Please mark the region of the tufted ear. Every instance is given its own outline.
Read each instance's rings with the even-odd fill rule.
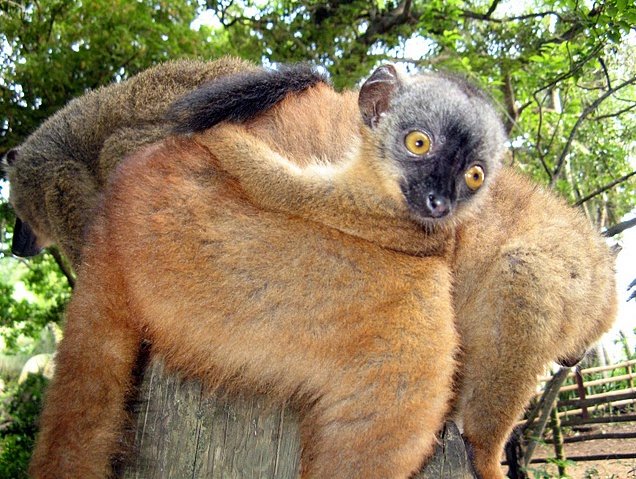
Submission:
[[[372,128],[376,126],[380,119],[388,109],[392,93],[402,84],[393,65],[385,65],[376,69],[361,87],[358,99],[358,104],[364,121],[366,125]]]
[[[8,151],[0,161],[0,179],[8,180],[8,175],[9,167],[14,163],[18,156],[18,149],[15,148]]]
[[[14,163],[17,158],[18,154],[18,150],[17,148],[13,148],[6,153],[5,160],[8,165],[12,165]]]

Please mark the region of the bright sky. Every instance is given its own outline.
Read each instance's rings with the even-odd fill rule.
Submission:
[[[622,235],[621,244],[623,249],[618,255],[616,267],[617,271],[616,277],[619,301],[618,317],[615,326],[604,338],[602,342],[609,352],[612,357],[620,356],[620,352],[613,343],[618,337],[619,331],[623,331],[628,338],[631,346],[631,350],[636,349],[636,335],[634,331],[636,327],[636,298],[627,303],[626,300],[629,296],[627,289],[628,285],[636,278],[636,226],[625,231]],[[636,216],[636,209],[635,209],[623,219],[626,220]]]

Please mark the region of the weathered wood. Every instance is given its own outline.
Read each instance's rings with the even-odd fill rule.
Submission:
[[[538,443],[542,440],[543,432],[548,421],[552,409],[556,401],[559,391],[569,372],[569,368],[564,367],[559,370],[547,386],[541,400],[540,412],[536,422],[531,422],[530,419],[525,427],[525,433],[528,443],[524,455],[524,465],[526,469],[530,462],[535,449]]]
[[[595,406],[599,404],[604,404],[631,399],[636,399],[636,389],[625,389],[623,390],[617,390],[595,395],[588,395],[585,400],[577,399],[558,401],[559,407],[577,407],[581,408],[584,406]],[[567,409],[564,413],[571,413]]]
[[[559,477],[565,477],[566,475],[564,444],[562,431],[557,407],[556,406],[552,408],[550,421],[554,439],[555,458],[558,460],[557,465]]]
[[[627,414],[629,415],[613,416],[597,417],[593,417],[586,419],[578,418],[574,418],[562,421],[562,426],[565,427],[576,426],[590,424],[616,423],[621,422],[632,422],[636,421],[636,414]]]
[[[182,381],[164,372],[161,361],[151,363],[146,370],[141,387],[141,398],[136,404],[135,446],[123,475],[124,479],[181,479],[185,478],[228,479],[297,479],[299,470],[300,444],[297,413],[283,403],[277,406],[267,405],[263,398],[225,397],[204,394],[200,385],[192,381]],[[415,479],[475,479],[461,435],[454,424],[447,423],[435,455]]]
[[[467,453],[463,439],[456,425],[452,422],[447,422],[444,427],[440,442],[436,449],[435,454],[420,473],[416,475],[413,479],[475,479],[476,477]]]
[[[607,454],[601,454],[578,456],[569,456],[567,459],[574,462],[597,461],[617,460],[624,459],[636,459],[636,453],[609,453]],[[536,458],[531,460],[531,463],[535,464],[538,463],[547,463],[551,462],[552,458]]]
[[[146,371],[140,392],[141,399],[138,403],[134,451],[124,477],[128,479],[170,479],[193,478],[228,479],[251,478],[283,479],[295,477],[298,471],[299,441],[297,415],[284,406],[266,406],[263,398],[222,397],[204,394],[199,383],[192,381],[181,381],[177,377],[165,374],[161,362],[152,362]]]
[[[564,443],[573,443],[589,441],[595,440],[618,439],[632,439],[636,438],[636,432],[628,432],[626,433],[608,433],[588,434],[584,434],[577,436],[570,436],[563,439]],[[546,439],[545,442],[548,444],[552,444],[554,440],[550,439]]]

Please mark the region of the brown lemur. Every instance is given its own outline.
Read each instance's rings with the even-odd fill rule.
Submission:
[[[11,187],[10,201],[18,218],[14,232],[12,250],[17,256],[32,256],[48,245],[56,243],[76,268],[79,263],[84,232],[97,200],[98,192],[102,190],[111,171],[124,155],[168,135],[173,127],[165,118],[166,107],[176,98],[209,80],[225,75],[256,68],[253,64],[236,58],[226,57],[215,61],[172,61],[149,69],[121,83],[97,89],[74,100],[46,121],[19,146],[6,154],[6,167]]]
[[[499,463],[506,439],[535,390],[538,376],[552,360],[571,365],[613,324],[616,302],[613,266],[615,260],[603,240],[581,213],[509,168],[502,169],[483,196],[457,226],[451,262],[453,277],[453,302],[462,348],[453,415],[463,427],[465,436],[473,449],[475,467],[483,479],[504,478]],[[280,104],[241,125],[215,127],[193,137],[217,156],[223,167],[232,174],[251,201],[267,209],[288,212],[291,216],[310,219],[403,252],[418,253],[430,246],[422,236],[422,224],[428,233],[435,222],[448,226],[454,222],[422,219],[422,211],[434,217],[434,207],[408,214],[396,207],[399,193],[409,193],[409,188],[383,188],[382,175],[391,178],[391,161],[385,161],[398,148],[408,147],[411,125],[407,120],[394,143],[375,151],[359,147],[369,136],[363,124],[369,124],[369,117],[360,117],[353,92],[335,93],[327,84],[319,84],[300,95],[290,95]],[[219,92],[230,87],[230,79],[215,82],[179,100],[171,111],[180,132],[202,131],[225,118],[235,119]],[[458,122],[492,123],[490,110],[476,100],[472,112],[450,107],[448,115],[463,113]],[[457,93],[457,84],[450,79],[438,105],[455,105],[459,98],[445,99]],[[416,148],[426,147],[434,154],[436,139],[429,130]],[[402,151],[410,165],[419,165],[426,159]],[[433,77],[431,94],[435,94],[444,83],[440,77]],[[378,172],[373,189],[361,184],[372,177]],[[425,189],[419,201],[433,201]],[[461,169],[454,174],[461,181]],[[362,154],[348,153],[347,147]],[[389,99],[398,106],[399,98]]]
[[[415,254],[441,254],[452,246],[455,227],[480,205],[488,185],[500,168],[505,138],[503,125],[484,94],[473,85],[458,77],[438,74],[421,74],[411,78],[400,76],[393,66],[387,65],[376,70],[360,91],[359,100],[362,121],[359,128],[359,141],[352,142],[348,152],[334,162],[325,162],[316,157],[294,158],[306,166],[301,167],[271,150],[267,144],[241,127],[221,126],[196,139],[215,153],[223,169],[238,179],[251,200],[263,207],[319,221],[326,225],[391,248]],[[202,102],[215,117],[200,115],[206,125],[225,117],[234,120],[234,103],[224,104],[226,98],[236,98],[233,89],[252,90],[264,82],[270,82],[271,91],[285,90],[287,83],[309,75],[312,67],[300,65],[272,72],[243,75],[244,79],[233,76],[213,82],[201,91],[209,97]],[[177,119],[194,120],[189,114],[201,100],[201,92],[195,91],[178,101],[169,112],[180,129],[191,128]],[[251,102],[244,99],[242,110]],[[420,224],[422,228],[414,228],[412,222]]]
[[[457,340],[453,317],[448,253],[452,251],[452,238],[430,255],[408,255],[314,221],[256,207],[234,178],[217,166],[224,161],[197,138],[168,138],[123,160],[111,178],[87,238],[74,294],[68,309],[65,334],[58,351],[55,375],[47,392],[30,473],[37,479],[67,477],[106,478],[125,416],[124,405],[131,388],[131,374],[141,341],[150,341],[152,354],[163,356],[168,367],[190,377],[247,391],[265,391],[273,398],[291,398],[301,408],[302,478],[409,478],[431,454],[451,399]],[[382,130],[400,110],[387,106],[400,96],[411,97],[415,121],[430,108],[428,96],[416,93],[429,85],[424,81],[407,85],[381,68],[361,87],[357,109],[376,126],[375,134],[402,135],[404,124]],[[387,211],[403,214],[406,224],[416,215],[443,214],[439,203],[431,209],[427,202],[429,170],[392,160],[381,193],[387,197]],[[446,159],[458,168],[449,172],[464,181],[465,152],[459,147]],[[269,84],[268,74],[256,72],[235,77],[235,85]],[[262,127],[277,129],[275,117],[264,115]],[[414,235],[426,236],[423,225],[415,222]],[[458,134],[480,136],[457,125]],[[370,176],[369,191],[376,191],[375,177]],[[477,200],[462,192],[465,203]],[[251,99],[242,105],[249,111]]]

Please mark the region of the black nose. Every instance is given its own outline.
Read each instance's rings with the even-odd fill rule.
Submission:
[[[448,214],[450,210],[450,203],[449,199],[444,196],[438,195],[439,194],[430,193],[427,198],[426,205],[430,212],[432,217],[436,218],[440,218]]]
[[[37,245],[37,238],[35,234],[27,223],[20,220],[20,218],[16,217],[11,250],[13,254],[19,257],[31,257],[40,253],[42,249]]]

